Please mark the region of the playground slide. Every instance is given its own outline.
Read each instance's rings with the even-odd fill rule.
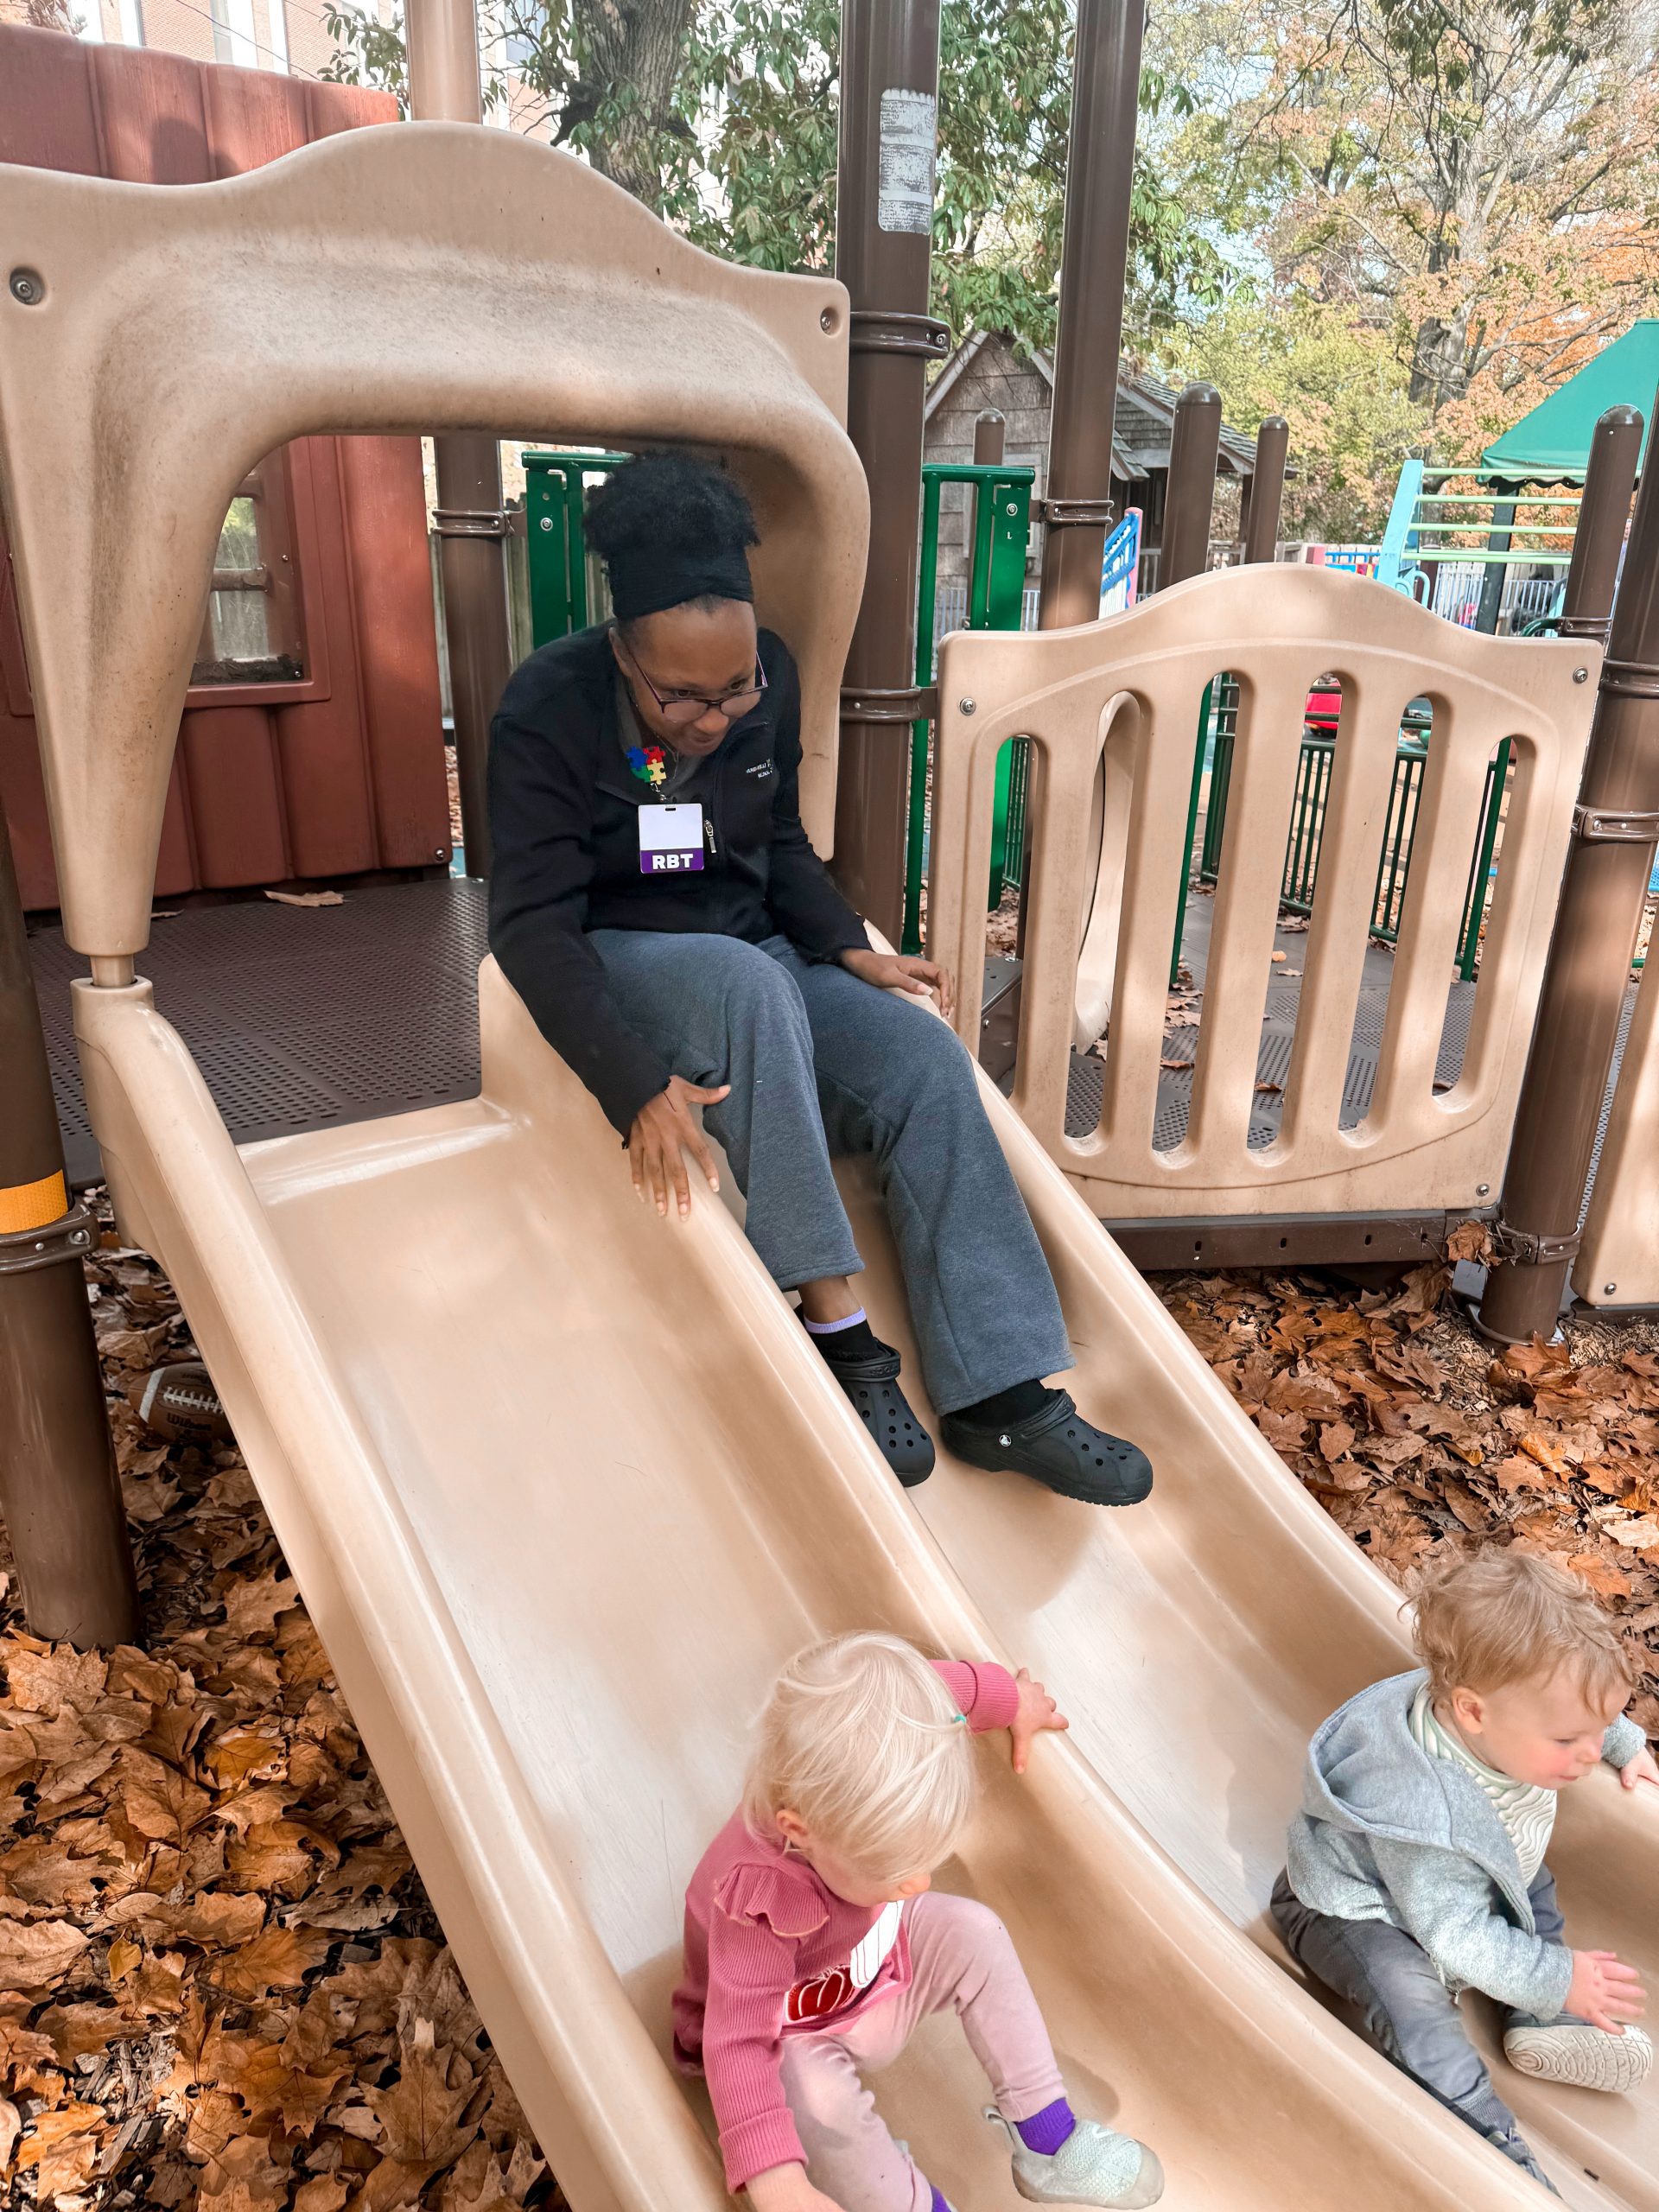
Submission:
[[[1254,1942],[1307,1728],[1335,1699],[1400,1656],[1388,1592],[1280,1467],[996,1095],[986,1093],[1069,1300],[1084,1408],[1142,1437],[1160,1464],[1157,1503],[1131,1516],[1091,1514],[1022,1482],[943,1467],[912,1510],[720,1204],[699,1193],[689,1224],[664,1223],[633,1200],[616,1141],[488,963],[482,988],[483,1094],[474,1102],[235,1150],[184,1046],[139,984],[75,992],[87,1091],[123,1223],[172,1273],[287,1553],[495,2043],[576,2212],[722,2202],[702,2093],[678,2082],[664,2056],[683,1881],[737,1795],[746,1725],[779,1659],[808,1637],[882,1622],[954,1652],[997,1651],[1045,1675],[1074,1718],[1018,1783],[988,1751],[983,1811],[948,1875],[1004,1916],[1032,1971],[1077,2101],[1157,2145],[1176,2212],[1535,2207],[1536,2188],[1367,2049]],[[962,2212],[1015,2205],[999,2133],[976,2118],[983,2091],[954,2023],[936,2023],[881,2086],[884,2110]],[[1649,1832],[1603,1792],[1563,1822],[1562,1887],[1582,1938],[1653,1955]],[[1655,2109],[1563,2097],[1529,2109],[1570,2203],[1654,2204]],[[877,1325],[900,1325],[887,1239],[852,1178]]]

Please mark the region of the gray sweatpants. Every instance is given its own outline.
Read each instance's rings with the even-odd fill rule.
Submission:
[[[747,1200],[747,1237],[779,1287],[862,1271],[830,1165],[830,1154],[873,1154],[899,1257],[928,1394],[938,1413],[952,1412],[1014,1383],[1068,1370],[1073,1364],[1057,1292],[1026,1208],[983,1109],[970,1057],[946,1024],[830,964],[809,963],[780,935],[758,947],[721,935],[601,931],[589,933],[622,1014],[679,1076],[702,1086],[732,1085],[730,1098],[704,1112]]]
[[[1469,2037],[1459,2008],[1427,1954],[1411,1936],[1385,1922],[1349,1921],[1314,1911],[1300,1904],[1281,1872],[1270,1901],[1273,1917],[1291,1954],[1324,1985],[1354,2005],[1382,2051],[1519,2165],[1550,2188]],[[1563,1923],[1552,1874],[1543,1866],[1528,1892],[1536,1933],[1548,1942],[1563,1942]],[[1546,2024],[1520,2013],[1510,2014],[1508,2025]]]

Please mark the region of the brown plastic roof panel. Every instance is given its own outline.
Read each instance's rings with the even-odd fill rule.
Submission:
[[[173,743],[221,520],[236,484],[272,448],[304,433],[480,429],[626,442],[681,439],[728,451],[756,503],[766,543],[756,572],[760,613],[791,638],[803,671],[803,810],[822,850],[832,823],[836,685],[863,576],[867,512],[861,470],[842,431],[848,343],[845,292],[829,279],[782,276],[722,264],[677,238],[630,197],[570,156],[468,126],[431,124],[345,134],[222,184],[167,190],[22,168],[0,173],[8,269],[35,271],[45,288],[39,305],[0,292],[0,491],[13,543],[29,550],[17,580],[70,942],[92,956],[131,955],[143,945]]]

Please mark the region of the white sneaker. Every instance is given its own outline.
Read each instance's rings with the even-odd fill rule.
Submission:
[[[1017,2191],[1028,2201],[1039,2203],[1087,2205],[1111,2209],[1111,2212],[1139,2212],[1159,2202],[1166,2183],[1160,2163],[1150,2148],[1094,2120],[1080,2120],[1058,2152],[1048,2156],[1027,2150],[1013,2126],[992,2106],[983,2114],[1006,2129],[1012,2146],[1013,2180]]]
[[[1565,2023],[1560,2024],[1511,2028],[1505,2035],[1503,2046],[1509,2063],[1523,2074],[1563,2084],[1616,2094],[1631,2091],[1646,2081],[1653,2065],[1653,2046],[1649,2035],[1640,2028],[1628,2025],[1618,2036],[1588,2024]]]

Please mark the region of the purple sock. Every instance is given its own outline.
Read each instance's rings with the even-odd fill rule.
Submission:
[[[804,1324],[809,1333],[816,1337],[831,1336],[853,1328],[867,1320],[866,1310],[861,1307],[854,1314],[835,1321],[815,1323],[803,1316]]]
[[[936,2185],[931,2188],[931,2212],[952,2212],[952,2209]]]
[[[1053,2156],[1071,2135],[1077,2122],[1066,2098],[1058,2099],[1030,2118],[1014,2122],[1014,2126],[1027,2149],[1041,2156]]]

